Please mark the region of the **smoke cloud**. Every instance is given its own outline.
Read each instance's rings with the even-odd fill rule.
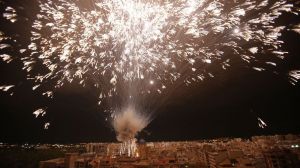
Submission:
[[[146,116],[139,113],[132,107],[128,107],[115,116],[115,117],[112,124],[117,136],[117,140],[121,142],[127,142],[130,140],[134,139],[137,134],[149,124],[149,117]]]

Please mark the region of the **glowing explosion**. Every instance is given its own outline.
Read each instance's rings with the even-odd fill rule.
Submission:
[[[149,122],[149,118],[144,115],[146,114],[138,113],[135,108],[131,107],[126,107],[128,108],[124,109],[118,113],[115,117],[113,121],[113,125],[114,129],[116,132],[117,136],[117,140],[124,143],[121,147],[120,153],[122,154],[126,154],[129,156],[134,156],[135,153],[137,149],[136,146],[136,141],[135,137],[137,134],[139,132],[147,126]]]
[[[135,109],[131,107],[128,107],[128,108],[120,112],[115,118],[113,122],[113,126],[117,134],[117,139],[120,141],[127,141],[131,139],[134,139],[137,133],[147,126],[149,120],[144,116],[141,114],[137,113]]]
[[[20,52],[21,58],[16,58],[7,53],[0,56],[3,61],[10,62],[14,59],[20,59],[23,63],[23,69],[27,71],[28,79],[34,81],[33,90],[41,89],[47,97],[53,97],[53,91],[66,83],[77,82],[84,86],[91,81],[99,90],[99,105],[103,100],[113,97],[127,97],[121,106],[127,106],[128,98],[137,100],[141,97],[151,93],[159,94],[171,84],[181,81],[188,85],[192,82],[197,82],[214,76],[212,72],[207,71],[206,66],[214,63],[225,69],[232,65],[232,59],[239,59],[245,62],[246,66],[251,67],[255,70],[262,71],[271,66],[276,66],[274,58],[283,59],[285,52],[279,48],[283,42],[278,39],[286,26],[275,26],[274,21],[284,12],[292,12],[298,15],[299,9],[294,9],[293,5],[284,0],[273,1],[269,0],[259,0],[255,1],[245,0],[241,1],[209,0],[180,0],[176,1],[142,0],[114,0],[92,1],[92,7],[83,7],[80,1],[66,0],[53,1],[49,0],[39,2],[39,11],[32,25],[30,45],[18,47],[6,44],[5,40],[15,40],[1,32],[1,49],[14,48]],[[121,113],[112,112],[113,126],[118,134],[117,138],[122,141],[131,139],[149,123],[149,118],[140,116],[132,109],[127,109]],[[8,6],[2,16],[11,21],[12,26],[18,19],[18,11]],[[293,84],[297,81],[299,74],[297,70],[290,73]],[[37,116],[46,114],[43,109],[39,109],[33,113]],[[8,91],[13,85],[0,86],[1,90]],[[255,56],[271,55],[273,57],[267,57],[262,61]],[[36,71],[35,67],[44,67],[46,71]],[[299,25],[291,28],[299,32]],[[47,84],[54,87],[45,91]],[[263,121],[259,118],[259,122],[265,126]]]

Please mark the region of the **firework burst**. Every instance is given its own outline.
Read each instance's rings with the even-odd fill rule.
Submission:
[[[51,1],[39,1],[39,9],[32,23],[30,45],[18,47],[21,57],[15,58],[6,53],[0,55],[1,59],[7,63],[19,58],[23,64],[23,68],[27,73],[27,79],[34,81],[33,90],[41,89],[44,96],[53,97],[53,91],[68,83],[76,82],[84,86],[91,82],[99,91],[99,105],[105,99],[118,96],[124,96],[131,100],[136,100],[142,95],[146,95],[154,92],[160,94],[171,84],[181,81],[188,85],[193,82],[197,82],[214,76],[213,72],[206,71],[206,67],[212,64],[218,65],[223,69],[233,66],[232,59],[242,60],[248,66],[258,71],[266,70],[266,66],[276,66],[275,58],[283,59],[286,52],[281,50],[282,41],[278,39],[286,26],[275,26],[274,21],[284,12],[298,13],[293,4],[283,0],[276,1],[266,0],[251,1],[247,0],[240,1],[210,0],[180,0],[176,1],[142,0],[115,0],[91,1],[91,6],[85,7],[80,4],[81,1],[63,0]],[[12,25],[18,22],[18,10],[8,6],[3,14],[4,18],[10,20]],[[15,47],[5,43],[5,41],[14,39],[1,32],[0,36],[1,42],[1,50]],[[33,113],[37,116],[46,114],[43,109],[39,109]],[[272,57],[261,61],[257,55],[272,55]],[[0,88],[0,89],[6,91],[14,86],[7,85]],[[296,78],[298,73],[291,73],[292,77]],[[45,89],[44,85],[51,85],[52,87]],[[113,113],[113,117],[119,116]]]

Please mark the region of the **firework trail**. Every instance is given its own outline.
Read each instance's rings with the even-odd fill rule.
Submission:
[[[298,14],[299,10],[293,4],[285,0],[274,1],[270,0],[259,0],[255,1],[245,0],[241,1],[209,0],[179,0],[175,1],[145,0],[117,0],[89,1],[91,6],[83,6],[81,1],[66,0],[48,1],[39,1],[39,10],[32,24],[30,42],[27,46],[16,47],[22,58],[16,58],[7,53],[1,54],[0,58],[8,63],[16,59],[22,60],[23,68],[27,73],[27,79],[34,82],[33,90],[42,90],[44,96],[53,97],[53,92],[67,83],[75,82],[84,86],[91,82],[99,91],[99,105],[103,100],[115,97],[126,97],[123,105],[153,93],[161,94],[167,87],[182,81],[187,85],[191,83],[214,77],[213,72],[207,71],[206,67],[212,64],[220,66],[224,70],[233,65],[232,60],[242,60],[246,66],[251,67],[255,70],[262,71],[271,66],[276,66],[274,59],[283,59],[286,52],[281,50],[282,42],[279,38],[287,26],[276,26],[274,22],[283,12]],[[3,14],[4,18],[11,21],[12,26],[18,22],[18,11],[7,5]],[[7,40],[15,40],[0,32],[1,50],[14,47],[6,43]],[[134,135],[149,123],[143,120],[136,120],[143,125],[135,131]],[[111,114],[113,118],[119,119],[127,113],[116,113]],[[33,113],[37,116],[46,114],[43,109],[39,109]],[[14,86],[7,85],[0,88],[6,91]],[[272,55],[261,60],[262,55]],[[291,72],[292,77],[300,75]],[[43,67],[43,71],[35,70]],[[299,26],[292,29],[297,31]],[[135,124],[136,117],[132,117]],[[54,87],[43,87],[46,85]]]

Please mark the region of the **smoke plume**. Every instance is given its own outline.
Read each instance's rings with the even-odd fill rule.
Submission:
[[[118,114],[115,117],[112,124],[117,136],[117,140],[123,142],[130,141],[128,140],[134,139],[138,132],[139,132],[148,125],[149,121],[149,117],[146,116],[139,113],[133,107],[129,107],[124,110],[123,110]]]

